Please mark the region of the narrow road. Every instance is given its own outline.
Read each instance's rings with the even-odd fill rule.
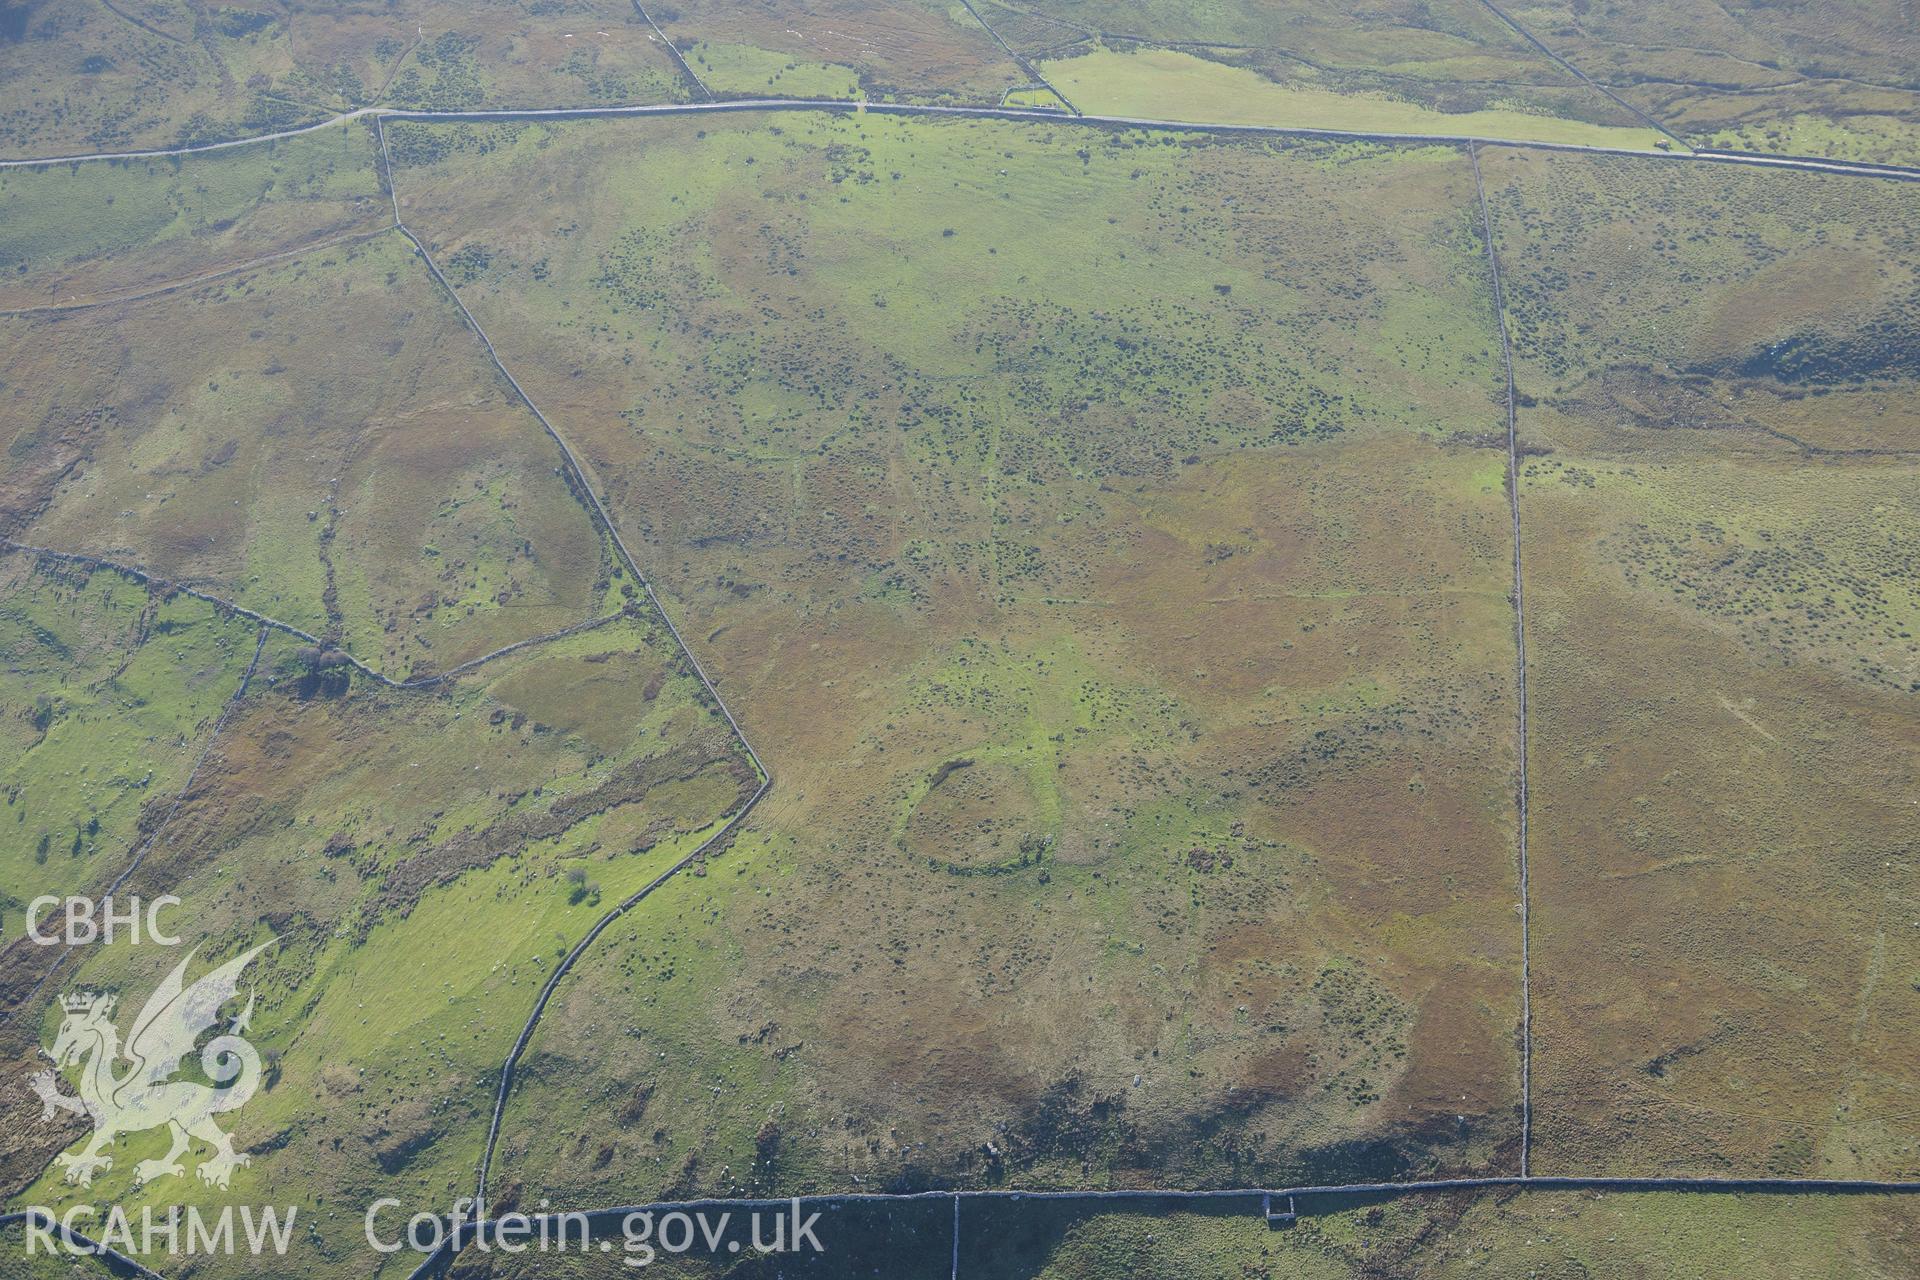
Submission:
[[[13,318],[65,313],[144,300],[199,286],[237,274],[278,263],[336,246],[372,239],[389,232],[391,228],[383,224],[369,230],[343,233],[190,277],[145,287],[126,293],[96,298],[77,299],[62,303],[50,303],[0,310],[0,317]]]
[[[1523,1143],[1520,1175],[1204,1191],[1147,1188],[1100,1191],[988,1190],[802,1196],[802,1205],[839,1205],[952,1199],[957,1229],[960,1200],[1059,1200],[1106,1206],[1246,1200],[1276,1220],[1291,1220],[1302,1200],[1490,1190],[1823,1194],[1920,1194],[1920,1181],[1832,1179],[1533,1176],[1530,1170],[1530,926],[1527,918],[1525,668],[1515,394],[1502,288],[1477,153],[1481,146],[1514,147],[1664,161],[1736,164],[1902,181],[1920,181],[1920,170],[1896,166],[1721,151],[1674,152],[1458,135],[1392,133],[1084,115],[1005,107],[942,106],[775,98],[626,107],[456,111],[361,108],[315,124],[253,137],[187,147],[0,161],[0,169],[183,156],[299,136],[366,118],[374,123],[397,230],[406,237],[483,345],[493,364],[557,446],[591,514],[645,594],[761,777],[760,786],[710,838],[601,918],[551,973],[504,1064],[477,1177],[483,1198],[516,1068],[558,984],[613,922],[734,831],[770,789],[773,778],[638,566],[569,443],[525,391],[420,238],[403,221],[383,126],[387,120],[435,122],[611,118],[715,112],[805,112],[975,118],[1112,128],[1148,128],[1200,133],[1465,146],[1472,162],[1502,344],[1508,435],[1507,471],[1514,544],[1514,605],[1520,712],[1519,810],[1523,949]],[[304,630],[186,586],[92,556],[59,552],[0,539],[7,548],[111,568],[207,601],[259,623],[261,631],[241,692],[257,666],[269,629],[321,643]],[[631,1213],[776,1208],[790,1200],[712,1199],[579,1211],[597,1222],[615,1222]],[[435,676],[397,682],[350,656],[355,668],[390,688],[415,688],[444,680],[500,655],[610,620],[611,616],[509,646]],[[476,1214],[458,1227],[453,1246],[425,1262],[417,1274],[427,1273],[477,1236],[500,1237],[502,1224]],[[136,1275],[153,1275],[128,1259],[120,1259]],[[1275,1200],[1288,1203],[1286,1212],[1272,1213]],[[0,1225],[27,1217],[0,1214]]]
[[[369,107],[339,114],[317,123],[241,138],[169,148],[146,149],[117,152],[82,153],[42,158],[0,159],[0,169],[89,162],[174,157],[254,145],[316,132],[377,113],[379,109]]]
[[[311,125],[248,138],[179,148],[0,160],[0,169],[188,155],[298,136],[367,118],[392,121],[461,122],[642,117],[735,112],[803,112],[977,118],[1101,128],[1143,128],[1230,136],[1289,137],[1395,144],[1510,147],[1670,162],[1706,162],[1777,168],[1909,182],[1920,181],[1920,168],[1714,150],[1667,152],[1598,145],[1449,134],[1404,133],[1247,124],[1231,124],[1086,114],[1009,107],[957,106],[775,98],[631,106],[430,111],[393,108],[363,108]]]

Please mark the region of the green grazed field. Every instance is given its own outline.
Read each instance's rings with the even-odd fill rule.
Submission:
[[[1134,118],[1206,121],[1387,133],[1495,137],[1651,150],[1662,137],[1652,129],[1571,120],[1502,107],[1497,101],[1488,108],[1458,112],[1440,111],[1416,101],[1380,94],[1278,84],[1250,69],[1214,62],[1180,50],[1100,51],[1042,65],[1049,80],[1085,112]]]
[[[747,45],[701,42],[687,52],[691,66],[709,88],[718,93],[811,98],[859,98],[863,94],[856,74],[824,62],[806,61]]]
[[[1083,111],[1166,118],[1413,133],[1470,134],[1651,149],[1662,137],[1644,122],[1543,55],[1474,0],[1445,0],[1441,3],[1346,5],[1275,3],[1110,3],[1106,0],[1045,0],[1017,4],[985,0],[980,8],[997,32],[1046,68],[1045,74]]]

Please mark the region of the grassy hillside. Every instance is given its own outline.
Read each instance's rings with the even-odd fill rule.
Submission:
[[[700,1189],[1226,1180],[1493,1161],[1514,1132],[1511,685],[1494,348],[1462,157],[1450,151],[1294,150],[971,124],[774,119],[688,126],[398,130],[401,193],[438,255],[484,254],[490,268],[463,291],[536,397],[574,434],[780,778],[774,795],[712,876],[669,884],[649,914],[591,956],[535,1041],[553,1085],[516,1100],[500,1177],[593,1199]],[[611,1002],[646,1052],[608,1060],[595,1046]],[[542,210],[469,196],[509,170],[541,195]],[[643,136],[668,184],[608,163]],[[606,1134],[591,1117],[611,1106],[657,1113]]]
[[[608,552],[556,469],[560,455],[504,384],[406,242],[392,232],[379,239],[329,247],[195,290],[90,310],[14,319],[7,378],[21,384],[10,420],[17,448],[36,447],[50,462],[11,498],[9,535],[19,542],[95,554],[194,585],[296,626],[400,679],[446,669],[512,642],[558,629],[611,609]]]
[[[248,973],[258,1001],[251,1037],[271,1065],[268,1087],[235,1121],[236,1145],[256,1155],[223,1192],[181,1178],[134,1186],[133,1163],[162,1150],[164,1134],[146,1134],[119,1147],[113,1168],[83,1190],[51,1170],[18,1193],[17,1203],[221,1204],[296,1204],[311,1227],[285,1266],[287,1274],[371,1273],[376,1263],[361,1234],[363,1205],[390,1193],[416,1204],[448,1203],[472,1180],[501,1063],[550,968],[602,913],[694,847],[752,789],[752,776],[655,625],[635,616],[502,659],[437,690],[386,690],[338,672],[314,673],[296,643],[275,640],[180,809],[126,890],[150,896],[171,891],[185,900],[172,918],[208,965],[268,939],[275,943]],[[146,992],[183,952],[121,945],[91,949],[64,988]],[[60,1015],[57,1005],[33,1027],[45,1043]],[[24,1124],[31,1098],[7,1097]]]
[[[276,1276],[406,1275],[417,1258],[374,1256],[361,1231],[373,1199],[441,1212],[474,1186],[506,1060],[565,957],[605,926],[556,986],[512,1079],[487,1189],[495,1212],[685,1197],[965,1189],[1230,1187],[1517,1172],[1527,1114],[1536,1173],[1920,1179],[1920,900],[1912,881],[1920,685],[1920,218],[1901,184],[1665,157],[1267,137],[949,116],[729,111],[533,123],[384,123],[391,173],[369,120],[194,156],[0,170],[0,1050],[0,1194],[5,1206],[297,1204],[301,1227]],[[748,2],[332,5],[323,10],[47,1],[0,15],[1,152],[217,137],[362,106],[597,105],[785,94],[943,104],[1053,104],[1028,62],[1084,111],[1656,148],[1657,132],[1468,0],[1370,6],[1056,0]],[[1330,1204],[1277,1232],[1247,1203],[1118,1213],[1030,1199],[961,1204],[961,1273],[1000,1276],[1908,1276],[1920,1255],[1920,1202],[1908,1197],[1500,1194]],[[265,1081],[230,1126],[250,1160],[225,1187],[136,1173],[163,1133],[119,1141],[89,1187],[62,1177],[89,1126],[35,1096],[70,992],[110,992],[128,1015],[187,951],[114,944],[55,954],[18,936],[26,901],[174,893],[194,975],[266,943],[245,979]],[[1579,67],[1688,138],[1901,158],[1906,36],[1888,5],[1640,8],[1596,3],[1513,11]],[[826,1257],[660,1262],[668,1275],[950,1275],[954,1202],[832,1209]],[[575,1259],[467,1255],[457,1276],[629,1273],[616,1250]],[[259,1275],[257,1260],[151,1256],[170,1277]],[[0,1276],[68,1273],[21,1257],[0,1239]]]

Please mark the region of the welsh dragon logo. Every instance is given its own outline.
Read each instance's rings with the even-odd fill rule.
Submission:
[[[236,995],[241,972],[270,942],[237,957],[187,987],[183,980],[192,952],[160,983],[131,1025],[124,1046],[113,1020],[116,998],[87,992],[61,998],[65,1016],[48,1056],[56,1066],[31,1076],[28,1082],[43,1103],[43,1119],[62,1111],[89,1117],[95,1129],[84,1150],[55,1157],[68,1182],[89,1186],[95,1173],[112,1168],[112,1157],[103,1151],[118,1136],[168,1126],[172,1145],[163,1159],[139,1161],[134,1172],[139,1183],[185,1172],[180,1161],[196,1139],[213,1150],[196,1169],[201,1181],[226,1189],[234,1169],[249,1162],[213,1118],[243,1106],[257,1090],[261,1076],[261,1056],[243,1036],[253,1013],[253,995],[227,1029],[200,1048],[199,1063],[210,1085],[172,1078],[203,1036],[218,1020],[220,1007]],[[58,1071],[80,1063],[78,1098],[63,1095]]]

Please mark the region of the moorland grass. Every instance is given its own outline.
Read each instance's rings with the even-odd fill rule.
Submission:
[[[38,545],[102,554],[173,580],[184,580],[339,645],[397,679],[442,670],[511,642],[560,629],[607,610],[611,558],[599,533],[557,472],[558,452],[503,382],[410,248],[397,235],[319,252],[195,290],[71,315],[14,320],[7,371],[24,388],[11,424],[23,446],[53,430],[90,452],[63,481],[58,471],[23,477],[17,537]]]
[[[1208,1183],[1346,1167],[1350,1149],[1431,1105],[1446,1121],[1366,1149],[1384,1160],[1486,1162],[1504,1135],[1516,1071],[1504,1022],[1517,989],[1499,910],[1510,874],[1508,535],[1492,449],[1496,352],[1462,155],[1452,150],[1221,144],[1131,130],[1100,139],[1025,125],[771,118],[647,126],[648,171],[608,163],[640,129],[408,127],[398,183],[435,254],[486,253],[490,273],[461,290],[521,378],[603,477],[613,508],[781,782],[712,873],[663,887],[642,930],[610,934],[542,1024],[535,1047],[569,1064],[512,1101],[497,1179],[600,1198],[659,1188],[1117,1183],[1149,1175]],[[959,858],[920,845],[968,841],[986,793],[932,814],[933,776],[961,758],[1033,810]],[[476,192],[507,171],[548,189],[584,230],[563,236]],[[647,1116],[614,1132],[546,1132],[545,1113],[590,1114],[645,1094]],[[607,1062],[594,1038],[615,1017],[668,1059]],[[1414,869],[1395,862],[1410,840],[1427,852]],[[581,1134],[606,1163],[569,1157]]]
[[[1914,227],[1901,202],[1794,181],[1752,187],[1740,174],[1685,175],[1504,156],[1488,167],[1495,224],[1515,319],[1531,673],[1537,1167],[1904,1177],[1914,1174],[1913,986],[1892,976],[1920,970],[1903,884],[1920,606],[1902,566],[1920,527],[1912,493],[1915,372],[1897,355],[1914,323]]]
[[[1657,1276],[1747,1274],[1781,1280],[1791,1277],[1894,1276],[1913,1258],[1912,1221],[1896,1199],[1815,1201],[1786,1211],[1770,1197],[1534,1194],[1519,1196],[1439,1196],[1357,1204],[1303,1217],[1294,1228],[1275,1232],[1244,1205],[1212,1213],[1100,1214],[1046,1206],[964,1206],[962,1262],[997,1276],[1055,1280],[1089,1280],[1122,1272],[1165,1280],[1204,1275],[1356,1280],[1360,1277],[1595,1274]]]
[[[820,0],[803,12],[791,12],[748,0],[681,0],[656,17],[668,37],[691,45],[687,55],[703,81],[713,72],[708,88],[720,96],[765,96],[769,77],[787,88],[813,87],[827,97],[865,97],[893,101],[996,104],[1004,91],[1027,78],[965,7],[936,0]]]
[[[632,5],[621,0],[572,0],[564,6],[514,4],[499,0],[408,0],[260,10],[158,5],[137,23],[110,6],[53,0],[18,18],[24,30],[0,43],[0,76],[14,91],[0,117],[0,146],[10,158],[191,145],[233,140],[316,123],[340,113],[374,105],[438,108],[577,106],[677,101],[684,93],[672,61]]]
[[[494,1191],[606,1202],[680,1193],[881,1187],[1273,1182],[1503,1167],[1515,1137],[1511,618],[1497,354],[1468,171],[1452,149],[1266,145],[978,122],[773,120],[394,130],[409,212],[523,381],[576,442],[632,541],[782,779],[747,831],[613,928],[556,997],[511,1098]],[[1913,950],[1903,881],[1915,598],[1898,573],[1912,531],[1911,229],[1899,205],[1768,176],[1504,155],[1485,161],[1518,338],[1534,743],[1536,1157],[1546,1169],[1911,1175]],[[518,655],[428,695],[381,692],[281,637],[142,885],[183,892],[209,960],[276,933],[257,1030],[280,1076],[245,1119],[236,1195],[308,1205],[295,1274],[367,1271],[358,1212],[374,1193],[441,1207],[472,1178],[500,1061],[550,966],[605,908],[710,834],[753,782],[707,697],[657,624],[628,620]],[[337,405],[341,384],[281,355],[180,365],[163,394],[99,394],[137,424],[135,487],[84,471],[48,517],[97,531],[181,458],[199,467],[178,537],[236,537],[241,575],[329,620],[328,567],[353,647],[419,669],[490,642],[532,540],[587,613],[632,597],[597,536],[532,465],[494,467],[514,433],[473,428],[497,402],[440,393],[368,410],[395,428],[337,498],[323,563],[280,482],[236,517],[222,443],[309,429],[287,404]],[[1878,1202],[1570,1197],[1357,1207],[1276,1238],[1254,1219],[1026,1216],[975,1241],[1005,1274],[1464,1273],[1493,1239],[1538,1268],[1906,1274],[1912,1217]],[[36,584],[3,617],[36,685],[65,663],[76,727],[118,717],[158,738],[199,711],[244,645],[189,617],[100,678],[140,594],[100,573],[79,595]],[[147,324],[239,330],[235,305],[308,312],[294,338],[334,352],[365,316],[339,296],[402,292],[407,327],[436,312],[392,243],[224,286]],[[409,509],[388,488],[470,433],[483,459]],[[166,962],[114,948],[89,955],[80,983],[138,991]],[[422,372],[474,352],[442,304]],[[99,1195],[162,1203],[125,1183],[153,1136],[129,1144]],[[587,812],[567,806],[656,761],[644,790]],[[57,406],[36,402],[15,452],[44,453]],[[890,1221],[872,1258],[934,1240]],[[28,800],[94,801],[46,778]],[[45,1175],[28,1197],[78,1197]]]
[[[1730,138],[1755,150],[1794,153],[1802,143],[1829,145],[1845,157],[1900,163],[1920,138],[1920,59],[1913,24],[1894,0],[1872,0],[1845,6],[1776,5],[1750,0],[1726,4],[1687,0],[1659,6],[1619,5],[1590,8],[1563,0],[1537,0],[1507,10],[1563,57],[1698,147]]]
[[[1744,150],[1920,167],[1920,123],[1888,115],[1850,115],[1841,119],[1811,114],[1794,114],[1764,122],[1717,129],[1705,138],[1703,145],[1724,149]]]

